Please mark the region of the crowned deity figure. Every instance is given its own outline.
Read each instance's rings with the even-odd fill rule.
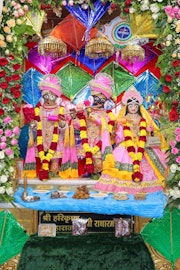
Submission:
[[[124,93],[122,100],[123,105],[116,120],[116,124],[117,128],[115,138],[115,146],[111,153],[111,158],[114,162],[114,166],[110,166],[104,157],[103,170],[101,176],[95,185],[93,189],[105,192],[112,192],[116,193],[121,192],[127,192],[131,194],[135,194],[141,192],[150,193],[165,189],[164,188],[165,184],[165,174],[167,158],[166,151],[168,146],[158,127],[153,120],[142,104],[143,100],[139,92],[132,86]],[[110,142],[108,145],[108,140],[104,139],[104,152],[108,152],[105,150],[110,147]]]
[[[80,135],[82,146],[81,157],[79,157],[79,170],[82,174],[90,176],[94,175],[95,177],[99,177],[102,170],[102,136],[101,138],[103,128],[106,124],[109,134],[112,134],[114,125],[115,117],[113,113],[109,108],[110,108],[111,99],[113,91],[114,80],[111,76],[105,73],[98,73],[95,78],[90,81],[89,84],[91,90],[91,94],[89,98],[84,102],[85,106],[84,111],[77,114],[79,119],[80,129]]]
[[[61,96],[62,94],[61,79],[54,75],[48,74],[43,77],[38,84],[40,90],[42,95],[39,102],[35,108],[30,108],[33,110],[33,117],[31,117],[30,128],[33,132],[34,136],[34,149],[31,145],[27,151],[25,163],[25,168],[27,162],[32,159],[33,151],[34,150],[35,161],[36,165],[36,176],[41,180],[45,180],[49,179],[49,172],[51,172],[55,175],[59,173],[60,168],[62,159],[62,154],[64,146],[64,139],[65,127],[66,123],[64,117],[64,106],[61,105],[62,101]],[[26,113],[25,118],[27,118],[31,109],[26,107]]]

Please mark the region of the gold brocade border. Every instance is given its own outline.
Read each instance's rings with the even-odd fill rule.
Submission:
[[[146,243],[147,246],[151,254],[152,258],[154,262],[155,268],[157,270],[172,270],[172,266],[171,263],[158,252],[152,247],[148,244]]]
[[[20,253],[19,255],[17,255],[6,262],[2,265],[0,265],[0,270],[16,270],[17,268],[18,262],[20,257]]]

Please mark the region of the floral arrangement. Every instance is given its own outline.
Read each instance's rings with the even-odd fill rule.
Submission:
[[[180,147],[180,127],[177,127],[174,132],[174,140],[170,141],[169,158],[169,165],[170,165],[169,169],[169,173],[167,181],[167,184],[169,188],[167,194],[169,198],[168,204],[171,206],[176,206],[177,208],[180,204],[180,155],[179,151]]]
[[[0,22],[1,26],[0,31],[0,101],[0,201],[13,202],[13,179],[15,176],[15,161],[19,156],[18,138],[20,131],[19,115],[21,108],[22,96],[21,89],[22,63],[22,54],[27,52],[24,45],[26,41],[26,37],[24,33],[28,33],[28,28],[31,34],[33,31],[27,26],[26,26],[24,17],[29,8],[29,6],[24,3],[12,1],[6,1],[2,7],[2,11],[0,13]],[[33,1],[28,0],[27,4]]]
[[[18,157],[19,153],[18,146],[16,143],[18,136],[13,130],[19,126],[18,122],[21,102],[21,75],[22,59],[26,56],[27,52],[26,44],[28,36],[36,34],[32,27],[26,23],[26,15],[28,11],[38,12],[41,9],[45,10],[53,7],[58,8],[67,5],[79,5],[86,10],[89,6],[93,8],[95,0],[44,0],[43,4],[38,0],[3,0],[0,5],[0,97],[1,101],[0,106],[0,157],[1,161],[0,170],[0,199],[3,200],[7,199],[11,200],[11,193],[8,188],[10,188],[13,171],[14,158]],[[156,45],[161,47],[162,53],[159,57],[157,64],[161,72],[161,81],[164,86],[161,100],[165,103],[169,114],[166,120],[169,126],[169,121],[172,123],[177,123],[179,119],[180,104],[179,106],[180,90],[180,0],[109,0],[110,4],[109,13],[116,9],[117,4],[120,8],[121,15],[129,16],[129,14],[146,12],[150,13],[154,21],[157,36]],[[175,185],[174,188],[180,189],[177,181],[172,179],[168,182],[168,186]],[[171,152],[169,162],[169,166],[174,165],[174,156]],[[175,177],[179,178],[179,172],[177,169],[174,173]],[[107,0],[101,0],[102,4],[106,4]],[[179,152],[179,141],[176,146]],[[6,121],[7,117],[11,119],[8,123]],[[11,136],[8,130],[12,131]],[[5,134],[8,133],[9,137]]]

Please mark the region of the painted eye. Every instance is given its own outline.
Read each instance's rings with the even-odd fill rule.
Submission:
[[[49,95],[47,94],[43,96],[44,99],[48,99],[49,97]]]
[[[49,97],[51,101],[55,100],[55,96],[54,95],[50,95],[50,97]]]

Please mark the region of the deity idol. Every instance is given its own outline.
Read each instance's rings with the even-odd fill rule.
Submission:
[[[49,172],[54,172],[52,173],[58,174],[60,168],[63,149],[63,141],[65,129],[64,112],[64,107],[60,105],[62,101],[60,97],[62,93],[61,80],[54,75],[49,74],[49,75],[44,76],[38,85],[40,89],[42,94],[42,98],[40,99],[40,103],[36,106],[35,111],[35,115],[34,120],[31,124],[36,130],[35,154],[36,162],[36,173],[40,180],[45,180],[49,179]]]
[[[113,78],[109,75],[105,73],[98,73],[95,78],[91,80],[89,84],[91,89],[91,95],[87,102],[85,100],[86,110],[81,113],[78,113],[78,116],[80,124],[80,137],[82,142],[83,150],[83,154],[81,151],[81,157],[79,157],[79,167],[83,168],[85,174],[92,176],[92,174],[98,177],[102,170],[102,157],[101,150],[102,140],[101,136],[103,127],[107,124],[109,134],[112,136],[115,117],[111,110],[109,110],[109,101],[112,95],[113,87],[114,83]]]
[[[117,129],[115,139],[115,146],[112,152],[111,160],[114,160],[114,166],[109,166],[108,161],[104,158],[103,170],[100,178],[93,188],[96,190],[107,192],[113,192],[115,193],[124,191],[133,194],[141,192],[145,192],[149,193],[164,189],[165,183],[165,178],[166,160],[167,156],[165,153],[168,147],[164,138],[159,129],[151,117],[142,105],[143,100],[139,92],[132,86],[123,95],[122,100],[123,106],[117,118]],[[103,146],[105,153],[107,146],[109,150],[109,146],[106,139],[102,140],[107,144]],[[148,145],[147,144],[149,137],[154,144]],[[154,137],[151,137],[153,131]]]

